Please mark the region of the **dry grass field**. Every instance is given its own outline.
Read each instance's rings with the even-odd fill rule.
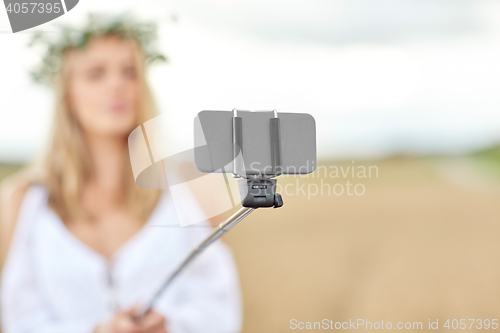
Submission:
[[[244,292],[245,316],[245,333],[262,332],[291,332],[290,319],[305,323],[327,319],[341,322],[360,319],[372,322],[423,322],[423,330],[427,331],[429,320],[439,320],[440,331],[449,331],[442,327],[448,319],[466,319],[468,331],[477,331],[468,319],[492,319],[500,317],[500,168],[492,159],[462,158],[394,158],[389,160],[366,162],[362,164],[378,166],[379,177],[369,179],[351,179],[354,184],[364,183],[366,190],[364,195],[317,195],[308,199],[303,195],[284,196],[285,205],[281,209],[256,211],[227,235],[226,241],[232,245],[238,263]],[[321,184],[321,178],[298,179],[300,182]],[[322,179],[331,183],[345,183],[347,179]],[[283,185],[297,180],[288,178],[279,180]],[[348,167],[349,163],[332,163],[328,164]]]
[[[245,313],[243,333],[300,331],[289,328],[291,319],[306,323],[326,319],[338,322],[361,319],[372,322],[423,322],[423,331],[428,331],[428,322],[439,320],[440,331],[449,331],[442,327],[447,319],[466,319],[468,332],[484,331],[470,327],[470,319],[500,319],[500,166],[497,151],[470,157],[396,157],[384,160],[357,162],[326,162],[310,177],[281,177],[279,183],[288,190],[288,195],[282,192],[285,204],[281,209],[263,209],[256,211],[223,238],[232,246],[238,266],[243,289]],[[364,178],[349,175],[332,178],[334,166],[345,171],[347,167],[376,166],[379,177]],[[345,185],[348,180],[353,184],[364,184],[364,195],[347,195]],[[326,193],[327,187],[344,183],[344,194]],[[322,185],[325,192],[312,195]],[[311,189],[308,199],[307,186]],[[366,331],[363,326],[357,331]]]

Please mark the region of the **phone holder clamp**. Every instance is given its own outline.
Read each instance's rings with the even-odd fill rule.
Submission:
[[[243,207],[259,208],[262,207],[271,207],[278,208],[284,205],[281,195],[276,192],[277,179],[270,179],[282,174],[281,156],[280,127],[280,120],[278,117],[278,112],[274,109],[274,118],[270,118],[271,173],[261,173],[257,175],[249,175],[243,176],[245,173],[238,155],[243,156],[243,125],[242,117],[238,117],[238,110],[234,108],[233,113],[233,178],[243,178],[238,181],[240,190],[241,202]]]

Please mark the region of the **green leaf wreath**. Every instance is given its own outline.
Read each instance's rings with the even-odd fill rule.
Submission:
[[[137,40],[145,55],[147,63],[158,61],[168,62],[168,58],[157,50],[155,43],[157,36],[156,32],[157,28],[155,23],[149,22],[138,22],[127,13],[113,16],[103,14],[89,13],[85,27],[79,29],[68,25],[58,25],[61,31],[56,38],[51,38],[52,33],[36,32],[30,41],[29,46],[40,45],[47,47],[41,63],[30,71],[31,76],[37,83],[50,84],[55,73],[59,70],[62,57],[67,50],[76,48],[81,49],[85,48],[91,39],[98,36],[104,36],[114,34],[124,38],[132,38]]]

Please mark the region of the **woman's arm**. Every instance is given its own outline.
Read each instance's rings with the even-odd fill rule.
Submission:
[[[10,245],[15,228],[18,215],[24,197],[30,185],[29,179],[20,174],[14,174],[3,180],[0,184],[0,268],[3,267]]]

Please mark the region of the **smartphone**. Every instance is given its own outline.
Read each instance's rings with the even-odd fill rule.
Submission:
[[[243,177],[252,176],[275,176],[281,174],[293,175],[310,173],[314,171],[317,163],[316,142],[316,132],[315,119],[308,113],[288,113],[272,111],[254,111],[240,110],[226,111],[202,110],[195,119],[194,138],[195,142],[194,159],[197,170],[204,173],[233,173]]]

